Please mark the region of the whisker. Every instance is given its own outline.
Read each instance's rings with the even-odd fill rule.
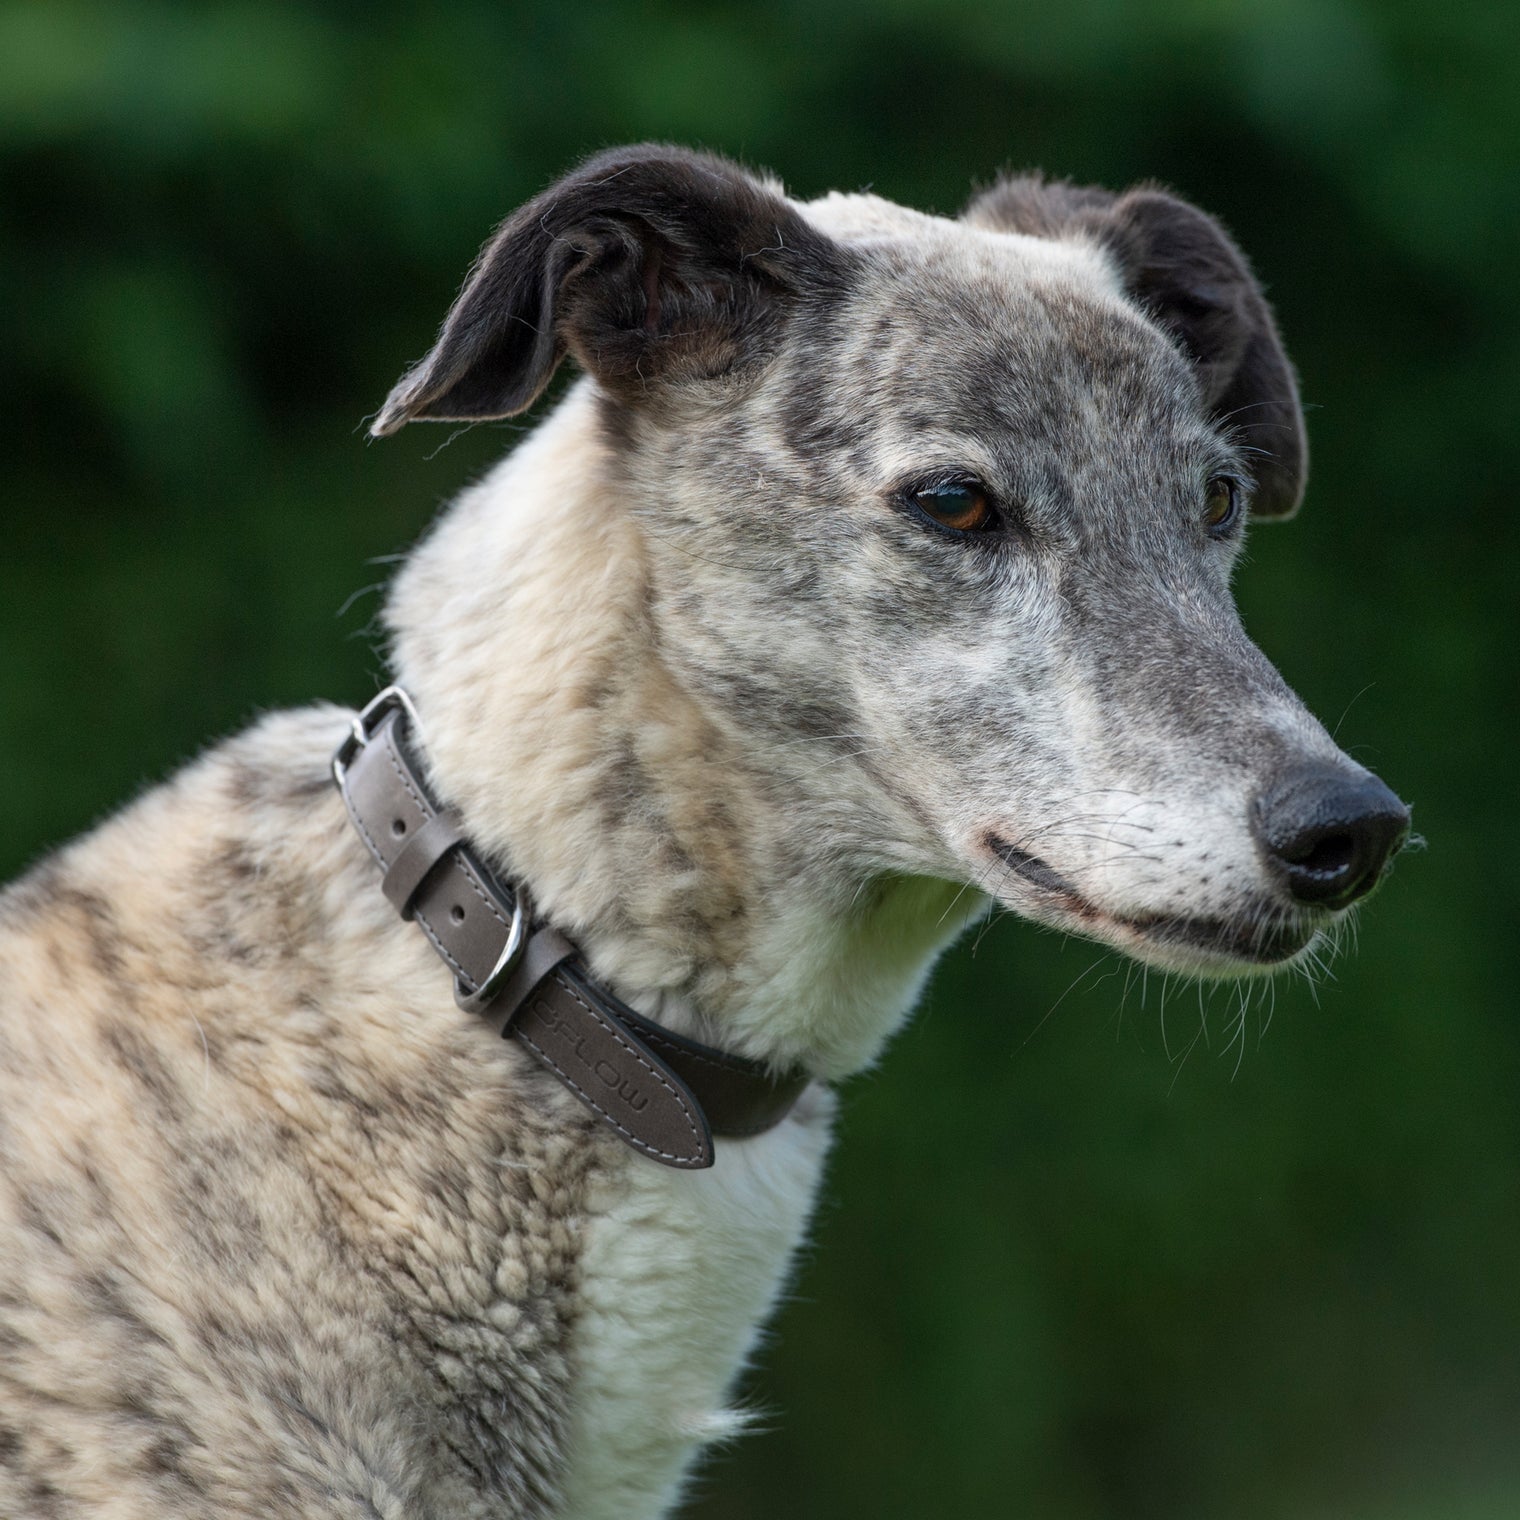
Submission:
[[[1100,966],[1112,959],[1111,953],[1106,951],[1081,971],[1054,1002],[1016,1049],[1022,1051],[1040,1031],[1064,1001],[1083,979]],[[1116,962],[1109,975],[1117,974],[1118,966]],[[1093,984],[1095,988],[1105,977],[1101,977]]]

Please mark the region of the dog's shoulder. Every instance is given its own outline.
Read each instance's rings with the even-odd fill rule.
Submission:
[[[517,1494],[522,1516],[541,1513],[553,1494],[561,1444],[568,1327],[574,1318],[581,1191],[595,1148],[503,1042],[484,1042],[453,1007],[448,981],[417,936],[400,931],[332,784],[328,761],[349,720],[339,708],[269,715],[49,858],[0,897],[0,1513],[48,1513],[44,1500],[125,1514],[411,1515],[426,1500],[463,1513],[486,1491]],[[506,1411],[506,1388],[533,1388],[534,1398]]]
[[[274,715],[210,751],[76,840],[46,857],[0,895],[0,1021],[11,1055],[0,1080],[15,1082],[28,1063],[83,1065],[88,1033],[107,1040],[123,1020],[155,1039],[218,981],[231,990],[260,978],[263,962],[276,954],[297,954],[333,928],[320,900],[342,814],[324,762],[345,727],[343,709],[326,707]]]

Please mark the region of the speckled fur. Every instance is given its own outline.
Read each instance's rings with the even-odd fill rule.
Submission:
[[[935,955],[992,900],[1178,968],[1238,972],[1285,923],[1305,941],[1325,919],[1287,908],[1249,837],[1249,801],[1278,765],[1339,754],[1241,630],[1227,587],[1238,545],[1203,533],[1198,508],[1211,475],[1257,476],[1259,514],[1285,515],[1303,484],[1296,397],[1259,290],[1212,222],[1155,191],[1115,197],[1023,180],[998,186],[955,222],[848,195],[801,206],[723,161],[649,147],[603,155],[511,219],[488,247],[435,349],[398,387],[378,421],[505,415],[529,405],[568,352],[588,373],[530,439],[451,508],[403,568],[388,606],[396,670],[422,710],[432,783],[617,993],[669,1025],[829,1080],[868,1064],[912,1006]],[[493,1042],[453,1005],[448,978],[419,935],[392,916],[327,777],[346,714],[326,707],[264,719],[0,896],[0,1515],[651,1518],[669,1509],[694,1451],[737,1427],[723,1402],[801,1238],[827,1144],[830,1103],[821,1085],[769,1135],[723,1144],[711,1173],[673,1174],[625,1151],[509,1042]],[[970,544],[913,516],[904,487],[944,468],[975,472],[1009,508],[1006,529]]]
[[[0,902],[0,1512],[8,1516],[389,1516],[502,1514],[498,1494],[513,1494],[512,1515],[548,1514],[558,1486],[584,1192],[596,1161],[578,1112],[463,1022],[440,1017],[435,968],[395,926],[352,839],[322,756],[345,728],[339,709],[273,716],[34,872]]]

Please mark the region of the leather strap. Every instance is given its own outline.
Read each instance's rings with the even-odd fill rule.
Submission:
[[[713,1165],[713,1134],[736,1138],[762,1133],[784,1118],[810,1080],[800,1068],[777,1075],[763,1064],[686,1039],[636,1014],[589,978],[572,943],[547,924],[531,929],[505,976],[501,973],[514,932],[524,934],[524,906],[517,893],[504,889],[468,846],[459,819],[432,801],[409,751],[404,730],[411,704],[393,687],[368,707],[334,760],[334,773],[351,819],[383,875],[381,888],[403,918],[413,918],[453,974],[462,1007],[483,1002],[481,1017],[499,1035],[515,1038],[631,1147],[669,1166],[697,1169]]]
[[[413,918],[412,900],[425,878],[446,853],[462,842],[462,830],[452,815],[439,812],[407,836],[401,848],[386,867],[381,886],[390,903],[404,919]]]

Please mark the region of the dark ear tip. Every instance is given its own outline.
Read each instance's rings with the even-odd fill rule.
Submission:
[[[1296,516],[1302,504],[1307,482],[1308,466],[1306,441],[1300,431],[1294,448],[1284,457],[1272,460],[1261,473],[1251,505],[1252,520],[1273,521],[1286,521]]]
[[[424,415],[426,402],[413,372],[405,376],[392,389],[369,428],[369,435],[373,438],[389,436],[397,432],[409,422]]]
[[[1287,521],[1297,516],[1303,501],[1303,492],[1302,489],[1290,496],[1285,494],[1259,496],[1252,504],[1251,515],[1254,520],[1277,522]]]
[[[1285,522],[1297,516],[1302,502],[1302,495],[1294,499],[1253,503],[1251,515],[1254,521]]]

